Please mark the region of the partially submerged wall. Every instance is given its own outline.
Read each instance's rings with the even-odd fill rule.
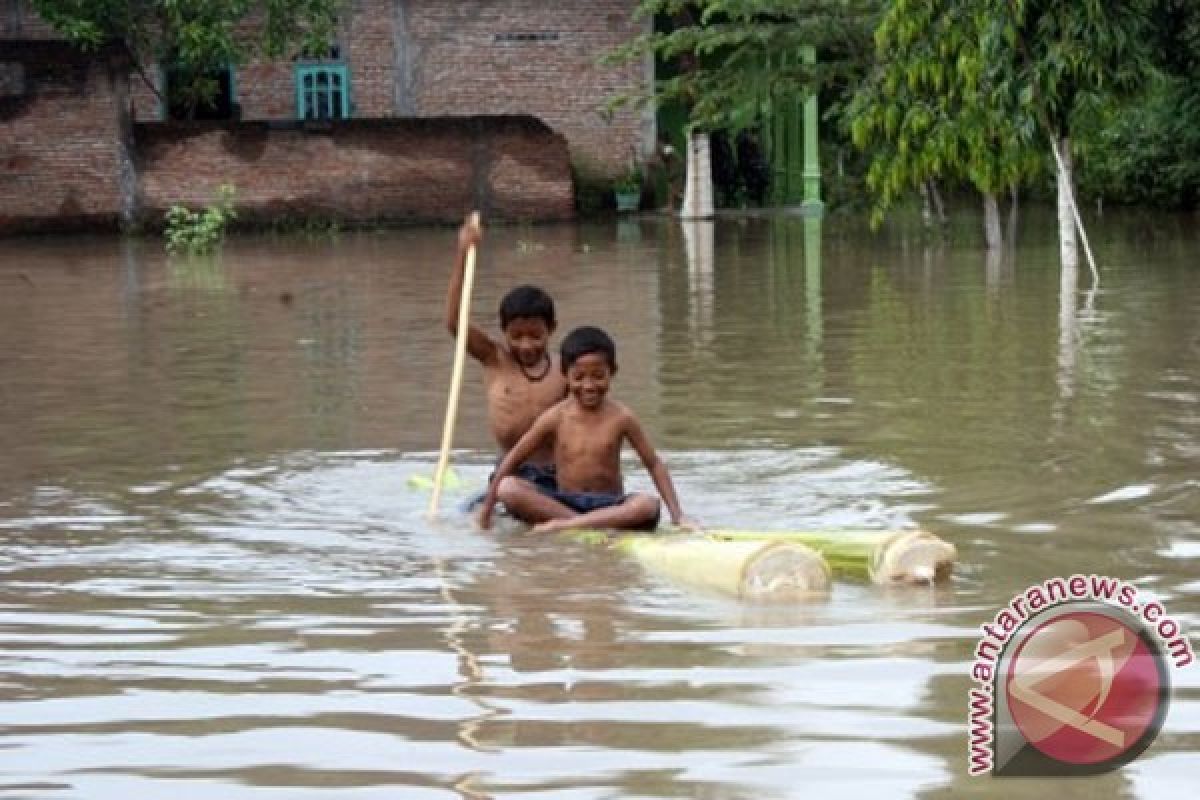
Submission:
[[[5,42],[0,55],[0,233],[21,230],[102,227],[115,227],[119,206],[119,138],[111,83],[102,63],[83,56],[65,44],[45,41]]]
[[[475,207],[491,219],[544,221],[569,219],[574,216],[573,193],[566,140],[532,117],[474,117],[470,118],[351,120],[316,125],[299,123],[146,123],[135,126],[140,180],[139,205],[144,218],[155,222],[171,204],[208,205],[220,184],[234,184],[239,216],[252,221],[285,218],[333,218],[352,224],[455,221]]]
[[[607,108],[613,96],[644,90],[653,78],[648,63],[607,64],[602,58],[650,26],[633,15],[637,0],[564,0],[551,4],[529,0],[357,0],[343,17],[331,63],[345,65],[351,119],[322,131],[297,125],[297,61],[251,62],[233,69],[231,119],[219,128],[156,128],[165,114],[162,101],[139,75],[118,93],[102,60],[91,61],[74,51],[23,2],[0,3],[0,232],[110,226],[140,198],[154,214],[165,204],[208,202],[216,184],[235,183],[253,215],[270,215],[275,208],[290,214],[338,216],[353,221],[420,221],[452,218],[468,205],[492,205],[492,216],[538,220],[561,219],[573,215],[568,164],[572,156],[582,175],[616,174],[653,146],[653,115],[631,107]],[[512,120],[524,115],[536,117],[562,136]],[[140,154],[130,150],[129,121],[139,121]],[[493,125],[470,115],[481,111],[510,121]],[[151,64],[143,76],[161,85],[164,72]],[[133,176],[130,159],[141,161],[146,174]]]
[[[651,27],[648,20],[635,17],[635,0],[356,0],[343,16],[338,35],[340,62],[347,65],[352,118],[465,116],[483,112],[496,115],[534,115],[565,136],[575,160],[609,174],[624,171],[634,157],[648,155],[654,144],[654,115],[629,105],[613,109],[608,104],[619,95],[644,93],[652,79],[646,63],[605,64],[605,57]],[[297,117],[294,65],[291,61],[252,61],[236,68],[234,99],[244,120],[277,120]],[[144,92],[139,96],[137,118],[147,121],[161,117],[157,101]]]
[[[207,206],[222,183],[236,186],[239,215],[246,222],[318,218],[339,220],[347,224],[449,222],[478,207],[491,220],[556,221],[574,217],[573,188],[566,140],[533,117],[471,117],[430,119],[347,120],[318,125],[298,123],[143,123],[135,126],[136,206],[141,222],[157,227],[169,205]],[[102,66],[63,59],[51,67],[43,60],[33,67],[0,67],[0,166],[0,233],[116,228],[121,201],[117,122],[107,76]]]

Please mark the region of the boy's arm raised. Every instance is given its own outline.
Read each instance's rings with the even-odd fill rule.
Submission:
[[[541,414],[530,428],[507,453],[494,472],[480,509],[480,526],[484,529],[490,528],[492,512],[497,500],[498,487],[502,479],[509,476],[536,451],[547,438],[551,436],[557,427],[559,406],[555,405]]]
[[[472,247],[478,247],[482,237],[477,214],[471,214],[459,230],[456,260],[447,292],[445,320],[447,328],[453,337],[457,335],[462,302],[462,293],[467,252]],[[472,357],[485,364],[493,363],[497,356],[497,346],[485,331],[468,321],[466,349]]]
[[[629,413],[625,426],[625,434],[651,476],[658,492],[667,508],[672,521],[676,525],[691,529],[699,529],[699,524],[685,516],[679,501],[667,466],[659,457],[644,432],[639,422],[633,415]]]

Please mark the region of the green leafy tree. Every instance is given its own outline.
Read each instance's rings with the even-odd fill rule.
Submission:
[[[689,110],[691,124],[709,129],[735,129],[757,123],[777,103],[801,101],[815,90],[861,74],[870,57],[870,33],[880,7],[878,0],[641,0],[635,14],[645,18],[662,15],[672,19],[670,30],[646,32],[616,52],[617,59],[637,58],[651,52],[657,59],[681,65],[676,75],[658,82],[650,99],[684,104]],[[822,56],[816,65],[806,64],[798,56],[805,47],[816,47]]]
[[[641,0],[636,13],[643,18],[669,19],[670,24],[641,35],[613,53],[616,61],[654,57],[660,65],[671,64],[667,77],[657,81],[651,91],[639,99],[686,109],[690,139],[712,130],[737,131],[769,119],[775,108],[793,107],[820,89],[850,82],[863,73],[870,58],[870,35],[881,0]],[[688,178],[709,173],[709,168],[691,163],[693,152],[708,153],[707,146],[688,145]],[[816,64],[808,63],[800,56],[809,47],[820,53]],[[699,189],[711,195],[711,186]]]
[[[1077,265],[1076,226],[1072,209],[1073,188],[1070,137],[1075,118],[1105,97],[1122,95],[1144,84],[1150,71],[1145,27],[1154,0],[938,0],[933,3],[910,0],[890,0],[879,31],[882,66],[856,106],[857,137],[865,143],[885,147],[883,158],[898,157],[895,166],[877,158],[870,180],[884,208],[905,188],[932,176],[964,177],[986,194],[1031,174],[1027,149],[1040,138],[1058,174],[1060,250],[1064,265]]]
[[[1091,114],[1076,123],[1078,152],[1081,156],[1081,184],[1088,193],[1116,203],[1132,203],[1173,208],[1192,209],[1200,205],[1200,83],[1195,79],[1200,73],[1200,4],[1187,0],[1158,0],[1149,21],[1151,58],[1155,69],[1148,89],[1127,98],[1110,98]]]
[[[1156,0],[1080,0],[1074,3],[1051,0],[984,0],[988,13],[975,16],[980,25],[982,61],[991,83],[1002,91],[1015,91],[1023,106],[1029,109],[1050,141],[1057,179],[1060,255],[1065,268],[1078,265],[1078,253],[1073,160],[1071,142],[1074,121],[1107,98],[1124,96],[1146,85],[1152,70],[1149,21]]]
[[[983,12],[974,17],[980,26],[982,59],[997,85],[1011,83],[1039,114],[1050,133],[1069,137],[1073,118],[1084,105],[1106,95],[1126,93],[1145,84],[1151,55],[1145,43],[1153,0],[1090,0],[1066,3],[1049,0],[984,0]]]
[[[873,223],[898,199],[913,188],[924,188],[941,179],[969,182],[984,196],[985,235],[989,249],[1001,250],[1002,240],[997,193],[1013,189],[1038,170],[1041,161],[1035,121],[1027,105],[1020,102],[1010,83],[994,83],[980,53],[979,4],[964,0],[934,0],[930,2],[895,1],[889,4],[875,33],[877,63],[847,106],[846,114],[855,144],[869,154],[867,184],[875,196]]]
[[[85,50],[103,53],[145,76],[148,66],[158,63],[175,67],[201,81],[213,70],[254,57],[280,58],[306,49],[321,49],[330,41],[343,0],[32,0],[33,7],[47,23]]]

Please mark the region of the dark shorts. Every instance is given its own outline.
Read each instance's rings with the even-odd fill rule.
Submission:
[[[576,512],[582,514],[599,509],[620,505],[632,496],[631,494],[618,494],[562,491],[558,489],[555,466],[524,463],[514,472],[514,476],[529,482],[541,493],[555,500]],[[481,494],[467,502],[464,510],[471,511],[481,504],[485,495]],[[657,528],[660,518],[659,513],[638,529],[643,530],[653,530]],[[493,478],[489,474],[489,484]]]
[[[557,484],[555,468],[554,464],[544,465],[539,465],[524,463],[517,468],[514,475],[531,483],[542,492],[551,494],[557,491]],[[481,505],[486,495],[486,491],[481,492],[470,498],[463,504],[462,510],[466,512],[472,512]],[[494,473],[488,476],[488,483],[491,483]]]
[[[517,468],[514,475],[535,485],[539,490],[544,491],[556,492],[558,488],[555,465],[536,465],[528,463],[524,463]],[[489,475],[489,484],[491,477]]]
[[[621,494],[574,492],[540,489],[542,493],[549,496],[578,513],[583,514],[596,510],[620,505],[630,498],[632,494]],[[657,528],[660,518],[661,504],[659,512],[651,519],[637,529],[641,530],[653,530]]]

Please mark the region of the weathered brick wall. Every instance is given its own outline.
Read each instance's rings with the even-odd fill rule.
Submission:
[[[459,0],[355,0],[339,35],[343,61],[349,66],[353,117],[532,114],[566,137],[574,157],[613,172],[627,165],[634,153],[653,141],[653,130],[638,111],[628,107],[609,114],[605,108],[610,98],[646,85],[645,67],[638,63],[615,67],[598,63],[606,54],[644,30],[645,22],[633,20],[634,0]],[[245,120],[278,120],[296,117],[294,71],[292,62],[254,63],[237,69],[236,98]],[[154,119],[143,114],[139,103],[139,119]]]
[[[58,41],[65,43],[65,38],[46,23],[34,12],[29,0],[0,0],[0,63],[4,62],[5,54],[25,43]],[[132,107],[136,118],[147,120],[159,119],[161,115],[160,104],[154,90],[145,84],[147,78],[158,88],[161,81],[161,75],[156,65],[150,65],[145,68],[145,80],[141,75],[134,74],[130,84]]]
[[[349,66],[354,118],[417,116],[532,114],[566,137],[574,157],[613,172],[627,165],[635,150],[642,151],[653,142],[653,123],[632,107],[609,113],[604,108],[612,97],[647,85],[645,65],[610,66],[599,63],[604,56],[643,31],[648,23],[633,18],[636,0],[351,0],[339,36],[343,61]],[[293,62],[252,62],[236,68],[234,93],[245,120],[283,120],[296,118]],[[27,0],[0,0],[0,39],[54,37],[54,33],[29,10]],[[135,117],[143,122],[161,119],[160,101],[137,78],[133,85]],[[153,81],[161,80],[156,67],[146,70]]]
[[[353,114],[359,117],[409,116],[395,109],[393,88],[395,83],[394,57],[396,24],[395,11],[397,0],[354,0],[353,8],[339,37],[351,74],[351,95],[354,106]],[[463,112],[469,114],[494,114],[492,110],[480,107]]]
[[[0,0],[0,40],[38,40],[45,41],[63,38],[48,25],[32,10],[29,0]]]
[[[393,66],[394,22],[392,0],[353,0],[337,34],[342,63],[348,65],[350,77],[351,116],[355,118],[376,118],[408,115],[395,113],[393,98],[394,74]],[[294,61],[272,62],[254,61],[237,69],[235,100],[241,107],[243,120],[281,120],[297,118]],[[472,114],[486,113],[477,108],[465,112]]]
[[[58,42],[6,42],[0,52],[0,62],[9,76],[7,89],[0,96],[0,233],[44,227],[114,225],[119,205],[117,123],[110,85],[105,68]]]
[[[645,22],[633,20],[634,0],[507,0],[503,2],[443,2],[439,0],[396,0],[398,13],[407,12],[408,45],[413,52],[407,80],[419,115],[528,113],[537,116],[566,137],[576,158],[607,166],[611,171],[628,164],[634,150],[645,145],[641,113],[627,108],[608,115],[603,108],[614,95],[646,85],[644,66],[636,63],[619,67],[599,65],[600,58],[644,30]]]
[[[287,120],[296,118],[295,85],[292,64],[253,62],[236,71],[234,100],[241,106],[243,120]]]
[[[157,67],[149,67],[144,72],[144,76],[140,74],[135,74],[131,77],[130,92],[133,119],[143,121],[156,121],[164,118],[165,114],[160,97],[161,93],[165,90],[163,76]]]
[[[140,124],[136,127],[142,208],[148,220],[160,220],[164,209],[177,202],[197,207],[209,203],[220,183],[235,184],[239,211],[245,219],[328,216],[351,222],[452,222],[472,208],[481,208],[490,219],[562,220],[573,217],[573,199],[566,141],[535,119],[526,117],[484,118],[465,119],[391,120],[350,120],[319,129],[251,123]]]
[[[564,173],[567,157],[612,173],[621,169],[653,138],[653,125],[631,108],[608,114],[603,107],[612,96],[645,85],[643,65],[602,66],[599,59],[643,29],[633,18],[634,0],[353,0],[338,41],[350,70],[354,121],[323,134],[277,129],[264,136],[193,129],[187,135],[143,132],[144,162],[151,165],[141,189],[151,205],[178,201],[207,202],[216,184],[234,178],[263,213],[273,208],[300,213],[336,213],[354,219],[451,219],[483,198],[505,217],[549,219],[570,216],[570,179]],[[0,231],[111,223],[120,205],[115,107],[105,69],[70,51],[29,9],[27,0],[0,0]],[[293,62],[245,64],[235,72],[235,96],[244,120],[293,120],[296,113]],[[457,127],[441,118],[480,115],[533,115],[566,139],[489,128],[486,165],[479,165],[479,122]],[[133,115],[142,123],[161,119],[161,102],[137,75],[130,84]],[[370,118],[423,118],[430,126],[371,125]],[[259,138],[269,158],[257,178],[254,151]],[[466,176],[469,182],[441,195],[443,184]],[[155,83],[163,77],[156,66],[146,72]],[[439,131],[445,142],[417,131]],[[183,142],[197,144],[198,153],[189,153]]]

